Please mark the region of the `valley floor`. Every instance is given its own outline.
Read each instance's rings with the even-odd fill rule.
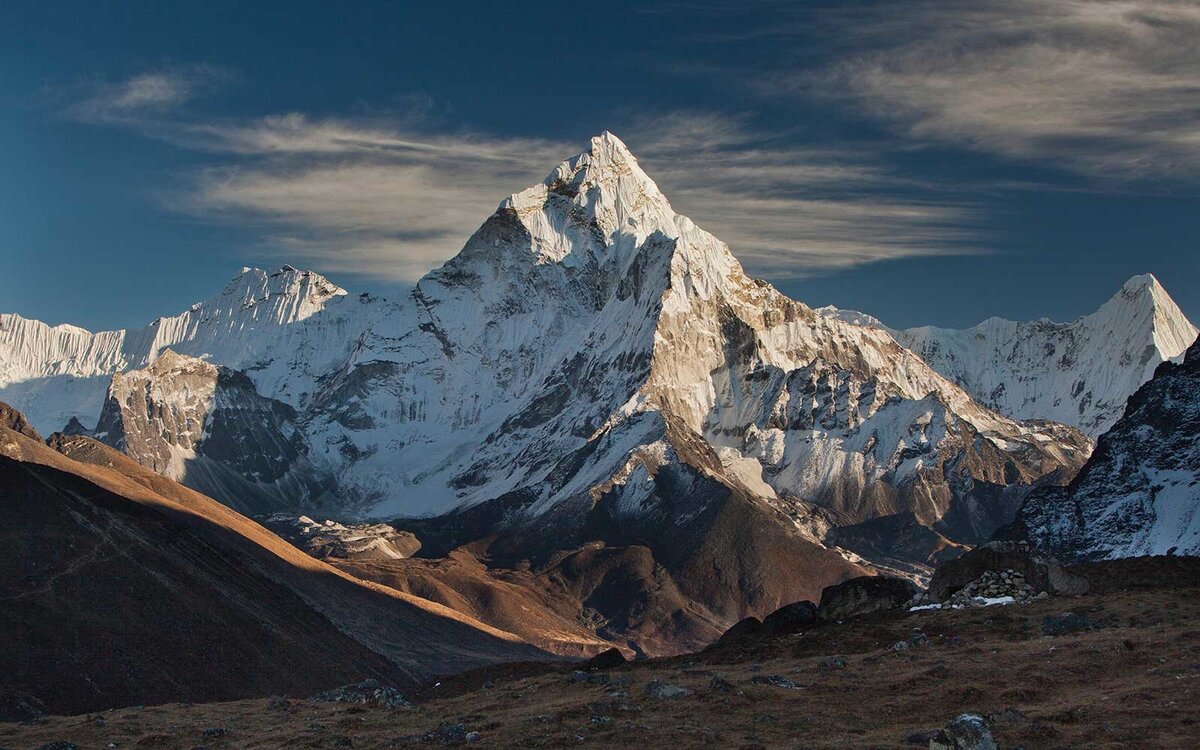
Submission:
[[[1195,748],[1200,742],[1200,564],[1158,559],[1092,566],[1091,577],[1098,591],[1090,595],[968,610],[898,613],[825,626],[805,633],[755,641],[692,655],[630,664],[583,679],[568,666],[512,665],[460,676],[427,689],[414,707],[387,709],[295,699],[130,708],[83,716],[47,718],[28,724],[0,724],[0,748],[37,748],[59,740],[82,748],[383,748],[467,743],[476,747],[799,748],[905,748],[911,734],[941,727],[963,711],[986,715],[1001,748]],[[681,687],[687,694],[655,698],[646,687],[656,680],[660,695]]]

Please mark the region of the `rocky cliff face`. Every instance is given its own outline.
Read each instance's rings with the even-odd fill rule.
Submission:
[[[146,467],[215,498],[242,512],[260,513],[276,508],[298,508],[320,503],[331,482],[326,470],[309,459],[309,446],[297,425],[298,415],[291,405],[259,395],[250,379],[242,373],[166,350],[146,368],[114,374],[93,437],[118,449]]]
[[[1200,554],[1200,342],[1190,347],[1182,364],[1162,363],[1153,377],[1130,398],[1123,417],[1099,439],[1095,452],[1073,482],[1065,488],[1046,489],[1031,495],[1019,513],[1015,529],[1036,544],[1068,559],[1089,560],[1161,554]]]

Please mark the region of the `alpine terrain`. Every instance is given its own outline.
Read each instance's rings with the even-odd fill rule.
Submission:
[[[1154,376],[1131,397],[1123,417],[1100,438],[1093,454],[1075,480],[1066,487],[1043,488],[1028,498],[1013,528],[1039,546],[1068,559],[1094,560],[1149,555],[1200,555],[1200,341],[1188,350],[1182,364],[1161,363]]]
[[[913,351],[915,340],[814,310],[747,276],[725,244],[676,212],[620,140],[607,132],[554,170],[544,182],[507,198],[453,259],[424,277],[404,300],[350,295],[318,275],[286,266],[273,274],[247,268],[215,298],[139,330],[92,333],[6,315],[0,318],[0,395],[28,413],[35,427],[91,435],[142,464],[247,512],[301,511],[337,520],[384,519],[418,536],[422,558],[464,553],[493,567],[557,572],[599,635],[656,651],[706,643],[740,618],[764,613],[874,566],[920,575],[1009,522],[1030,489],[1068,483],[1091,452],[1092,440],[1073,426],[1047,421],[1065,410],[1024,407],[1008,415],[989,407],[1010,402],[976,397]],[[1169,342],[1140,319],[1127,333],[1133,361],[1105,372],[1119,384],[1092,383],[1085,430],[1106,418],[1108,400],[1194,328],[1177,320]],[[1096,335],[1060,353],[1087,362],[1120,360]],[[1167,300],[1156,284],[1127,304],[1156,321]],[[1037,358],[1022,353],[1012,367]]]

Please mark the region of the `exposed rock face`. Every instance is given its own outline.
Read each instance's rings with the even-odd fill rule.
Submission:
[[[825,621],[836,621],[902,607],[918,593],[918,589],[911,581],[885,576],[866,576],[849,580],[837,585],[826,588],[822,593],[818,609],[819,617]]]
[[[32,439],[40,442],[42,438],[29,422],[23,414],[6,403],[0,402],[0,426],[8,429]]]
[[[321,468],[309,460],[309,447],[298,425],[298,415],[290,405],[258,395],[251,380],[242,373],[167,350],[146,368],[114,374],[94,436],[161,474],[217,498],[236,509],[248,512],[260,512],[280,507],[305,507],[319,502],[330,481]]]
[[[347,293],[319,275],[285,266],[275,273],[246,268],[216,298],[195,304],[177,316],[159,319],[143,328],[93,333],[71,325],[52,326],[16,315],[0,315],[0,397],[21,411],[45,434],[62,428],[73,416],[85,424],[96,424],[112,374],[147,366],[167,348],[233,368],[254,370],[256,382],[274,394],[287,393],[285,400],[296,404],[308,395],[291,389],[292,384],[333,369],[361,330],[365,300],[342,300]],[[304,322],[321,311],[320,324],[309,326]]]
[[[935,570],[926,592],[929,601],[944,602],[954,594],[990,571],[1015,571],[1036,593],[1045,592],[1055,595],[1079,595],[1087,592],[1089,586],[1085,578],[1066,572],[1055,558],[1026,544],[1011,542],[989,542],[957,558],[944,563]]]
[[[907,573],[921,573],[936,568],[939,564],[963,554],[970,547],[952,541],[923,523],[911,511],[872,519],[857,524],[831,528],[825,542],[849,549],[877,566]]]
[[[396,560],[410,557],[420,550],[422,544],[412,533],[398,530],[387,524],[356,524],[346,525],[330,520],[318,522],[306,516],[297,517],[285,514],[277,514],[263,520],[265,526],[318,559],[359,560]]]
[[[1099,440],[1095,452],[1075,480],[1065,488],[1048,489],[1031,496],[1019,512],[1014,533],[1025,535],[1031,542],[1067,560],[1092,560],[1160,554],[1200,554],[1200,344],[1191,346],[1182,364],[1165,363],[1130,399],[1123,417]]]
[[[983,405],[1016,419],[1047,419],[1075,426],[1094,438],[1109,429],[1123,413],[1126,401],[1140,385],[1148,380],[1162,361],[1178,361],[1199,333],[1155,277],[1149,274],[1133,277],[1096,312],[1068,324],[1047,321],[1017,322],[992,318],[971,329],[953,330],[924,327],[895,332],[897,339],[952,381],[960,384]]]

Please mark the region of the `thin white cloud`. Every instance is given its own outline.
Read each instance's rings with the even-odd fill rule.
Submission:
[[[226,130],[208,124],[194,129],[212,136],[206,148],[269,158],[233,168],[207,170],[176,206],[203,216],[237,222],[257,221],[272,230],[271,240],[280,256],[300,254],[324,270],[364,273],[390,279],[413,280],[454,254],[503,197],[541,180],[556,163],[582,147],[539,140],[449,136],[423,137],[349,121],[316,121],[290,114]],[[774,277],[799,275],[901,257],[976,252],[973,210],[953,202],[885,197],[899,187],[913,193],[913,185],[868,164],[860,154],[792,146],[716,114],[674,113],[633,123],[625,139],[678,209],[729,243],[751,271]]]
[[[1116,179],[1196,176],[1200,168],[1200,3],[1193,0],[955,0],[911,3],[891,3],[839,18],[838,33],[854,42],[854,51],[816,80],[810,72],[771,75],[765,88],[811,94],[814,84],[835,96],[850,96],[859,108],[899,126],[916,140],[950,142],[975,149]]]
[[[261,118],[222,119],[162,114],[190,100],[207,78],[153,73],[103,88],[80,105],[91,121],[125,127],[184,148],[212,154],[212,165],[192,174],[185,189],[168,195],[168,206],[206,220],[256,228],[263,240],[256,251],[324,270],[410,282],[454,255],[504,197],[541,181],[558,162],[582,150],[584,144],[472,134],[430,134],[408,118],[311,118],[297,112]],[[976,251],[971,208],[930,198],[926,189],[881,170],[860,152],[796,146],[794,134],[756,130],[739,119],[702,112],[677,112],[633,119],[622,135],[678,209],[729,243],[751,272],[771,276],[790,276],[902,257]],[[894,197],[901,187],[907,195],[923,197]]]
[[[209,66],[188,66],[140,73],[120,81],[95,85],[87,96],[68,108],[67,115],[91,123],[136,125],[145,123],[146,119],[161,115],[185,104],[224,76],[222,70]]]

